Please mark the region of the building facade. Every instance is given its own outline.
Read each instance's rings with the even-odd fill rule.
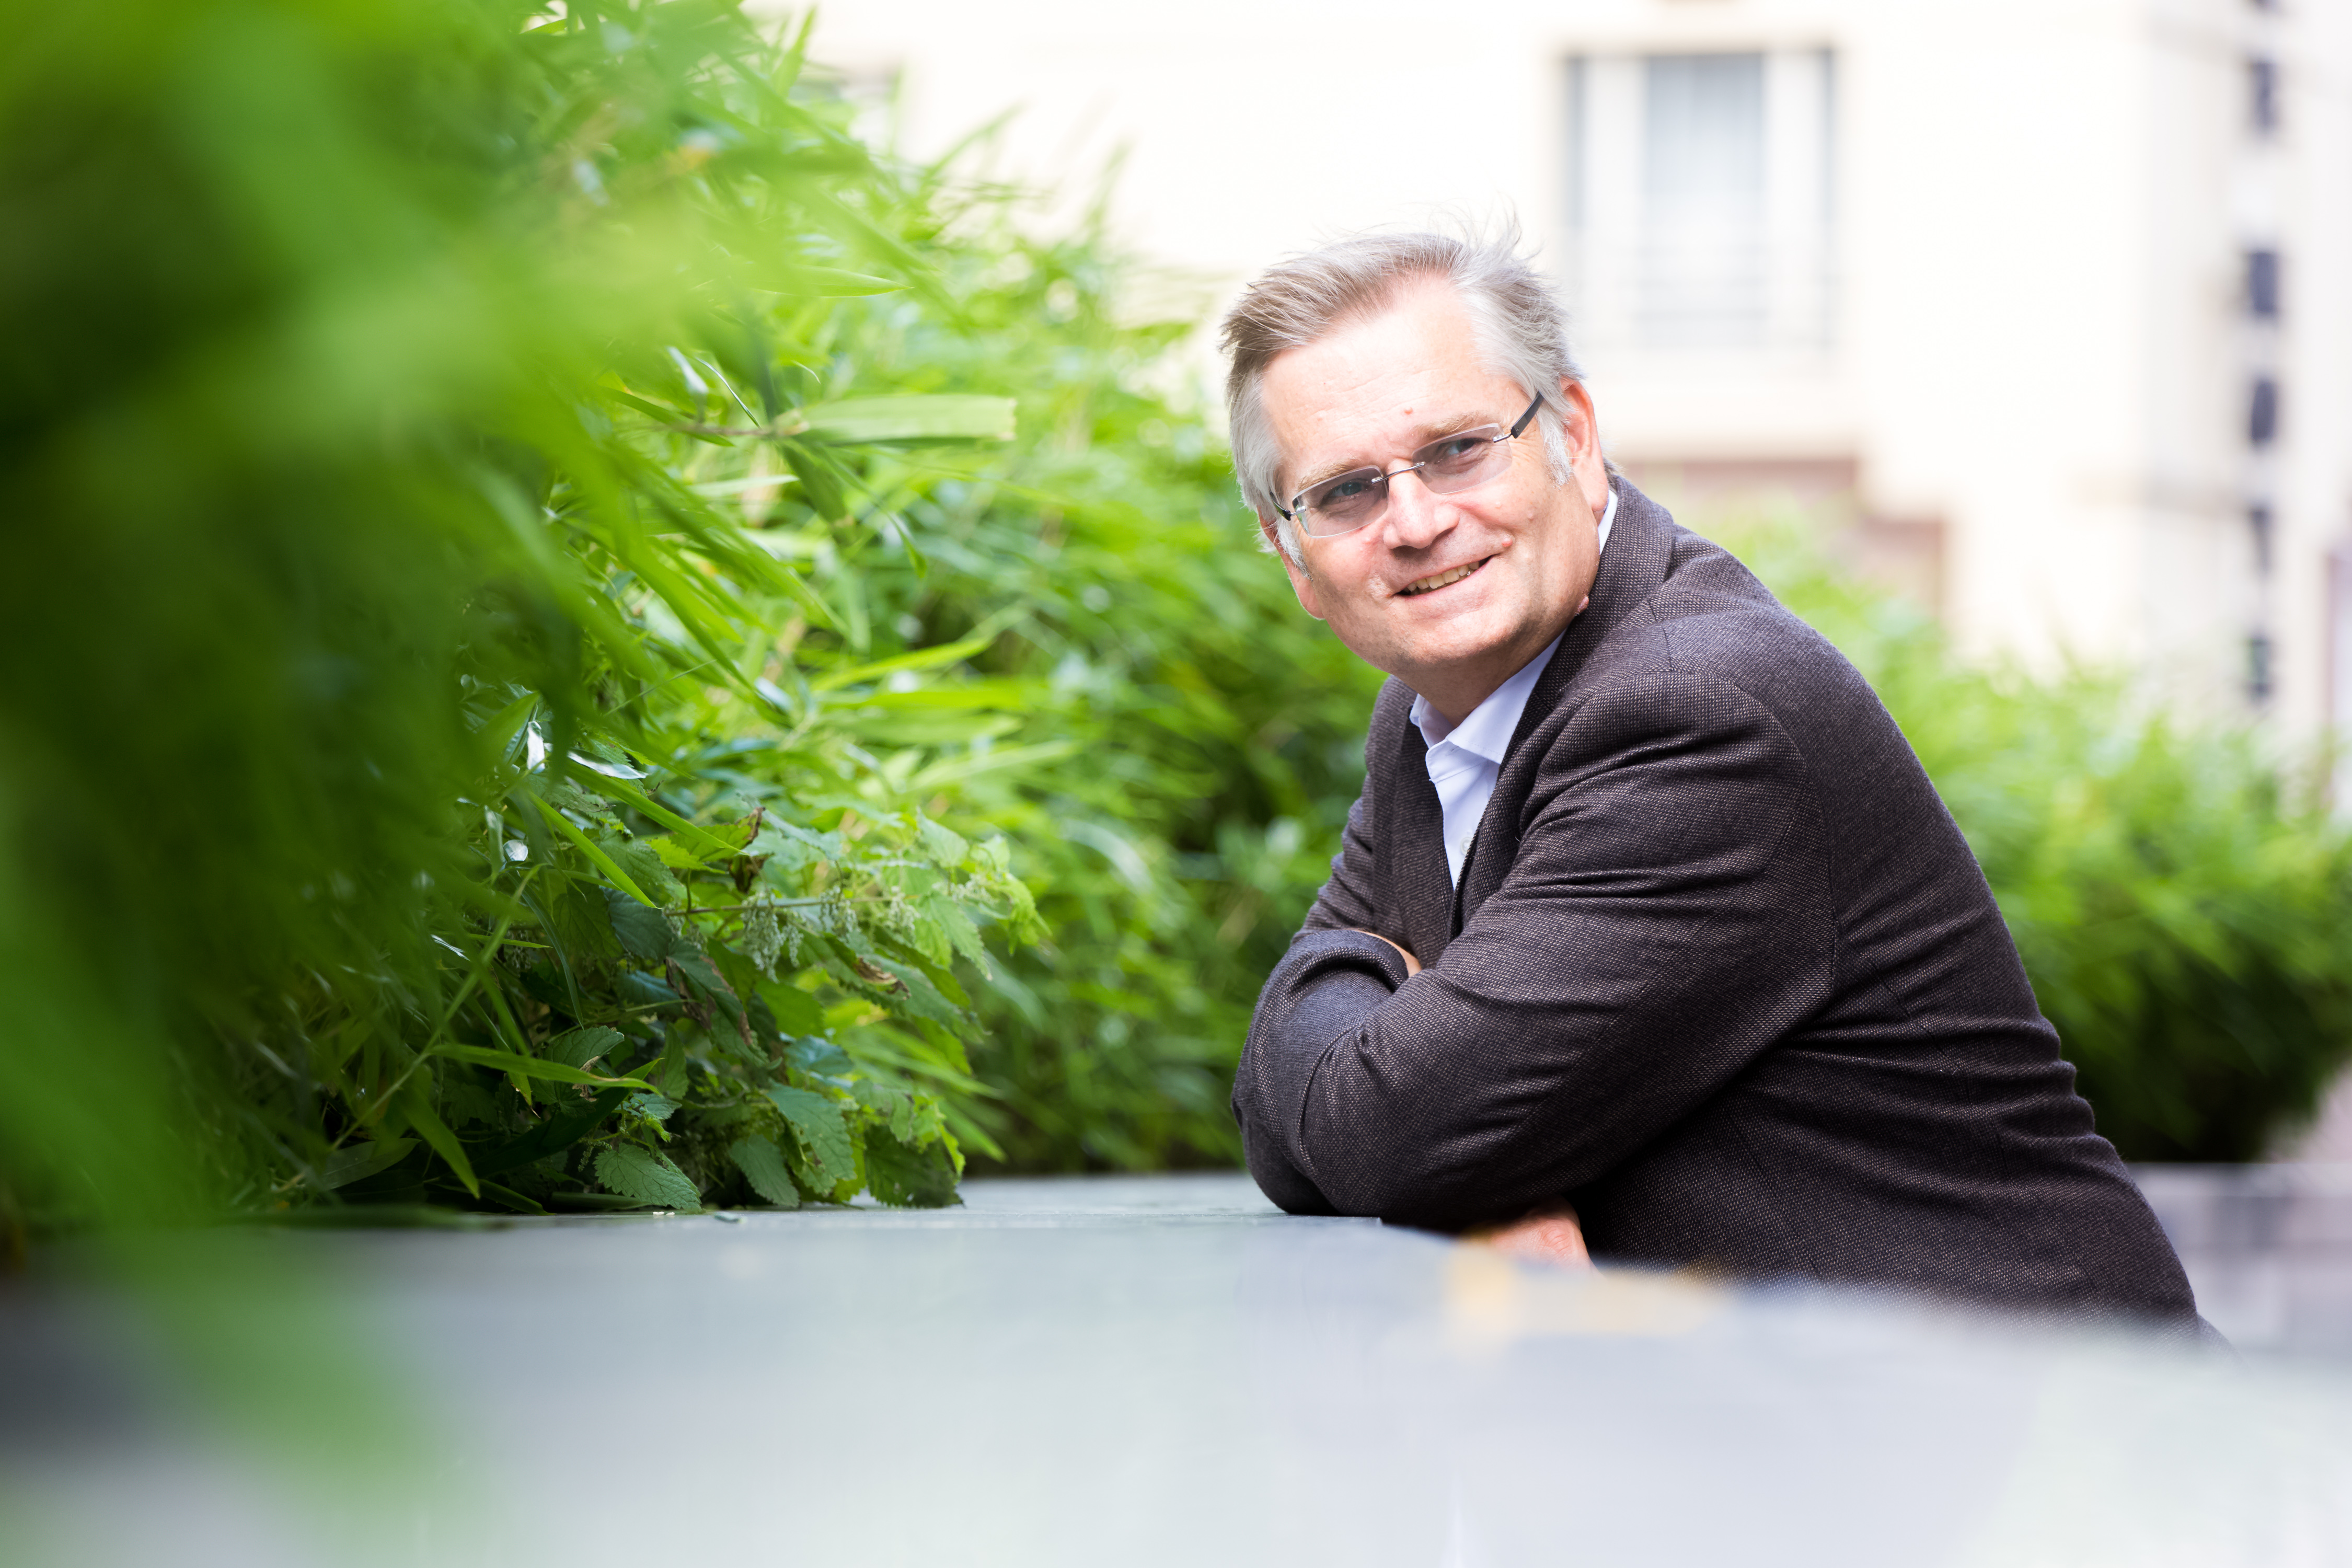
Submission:
[[[2068,658],[2131,665],[2206,711],[2258,716],[2288,742],[2352,721],[2352,4],[2311,0],[1498,0],[1465,14],[1385,0],[1200,0],[1181,11],[1027,0],[982,9],[936,0],[830,0],[814,52],[866,85],[889,84],[901,147],[924,156],[1017,108],[996,150],[999,172],[1076,190],[1114,149],[1125,155],[1113,208],[1123,239],[1228,291],[1272,258],[1338,232],[1510,212],[1563,283],[1611,452],[1648,488],[1697,522],[1744,499],[1793,498],[1861,563],[1932,604],[1967,650],[2047,666]]]

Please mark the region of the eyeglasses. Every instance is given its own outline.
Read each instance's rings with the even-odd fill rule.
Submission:
[[[1501,473],[1509,464],[1509,451],[1504,444],[1519,437],[1545,401],[1540,393],[1507,431],[1497,425],[1484,426],[1446,436],[1416,450],[1407,465],[1388,472],[1372,467],[1356,468],[1314,484],[1294,497],[1289,509],[1276,508],[1286,520],[1298,523],[1309,537],[1329,537],[1349,532],[1380,517],[1386,509],[1392,480],[1407,473],[1416,474],[1431,494],[1449,494],[1470,489]]]

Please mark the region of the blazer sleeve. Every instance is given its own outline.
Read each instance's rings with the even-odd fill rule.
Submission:
[[[1334,962],[1301,996],[1308,1011],[1280,1028],[1286,1034],[1311,1035],[1327,1025],[1336,1031],[1387,995],[1407,976],[1403,963],[1385,942],[1360,933],[1378,926],[1379,871],[1372,771],[1368,767],[1366,784],[1349,812],[1340,852],[1277,973],[1292,969],[1303,954],[1328,954]],[[1242,1131],[1246,1163],[1262,1192],[1289,1213],[1324,1215],[1338,1213],[1295,1161],[1294,1142],[1274,1131],[1285,1112],[1276,1108],[1298,1103],[1295,1087],[1277,1082],[1256,1070],[1266,1056],[1246,1046],[1236,1071],[1232,1107]],[[1261,993],[1260,1015],[1273,990]]]
[[[1512,1218],[1605,1174],[1713,1094],[1831,994],[1836,950],[1824,827],[1804,756],[1769,710],[1734,685],[1699,675],[1653,673],[1588,697],[1554,735],[1528,796],[1514,866],[1435,963],[1413,977],[1374,939],[1345,932],[1302,932],[1261,994],[1236,1097],[1254,1173],[1277,1165],[1335,1210],[1451,1230]]]

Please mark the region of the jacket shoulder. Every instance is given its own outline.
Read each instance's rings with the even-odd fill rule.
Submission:
[[[1883,717],[1883,710],[1860,672],[1826,637],[1780,603],[1768,587],[1727,550],[1679,527],[1668,573],[1656,588],[1595,652],[1579,683],[1590,690],[1671,673],[1713,679],[1737,688],[1786,721],[1822,706],[1842,710],[1856,701]]]

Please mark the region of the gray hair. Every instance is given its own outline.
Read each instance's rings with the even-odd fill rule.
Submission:
[[[1444,280],[1456,290],[1470,316],[1482,358],[1491,370],[1518,384],[1530,395],[1548,394],[1538,417],[1554,479],[1564,484],[1573,476],[1556,394],[1561,379],[1582,380],[1567,342],[1564,312],[1549,283],[1517,250],[1517,234],[1508,230],[1496,237],[1462,239],[1429,233],[1361,235],[1283,259],[1250,285],[1222,322],[1219,343],[1230,361],[1226,392],[1234,466],[1244,500],[1276,530],[1281,552],[1295,564],[1303,564],[1295,521],[1281,517],[1276,484],[1280,457],[1263,403],[1262,378],[1268,364],[1281,353],[1318,342],[1341,325],[1373,315],[1417,280]]]

